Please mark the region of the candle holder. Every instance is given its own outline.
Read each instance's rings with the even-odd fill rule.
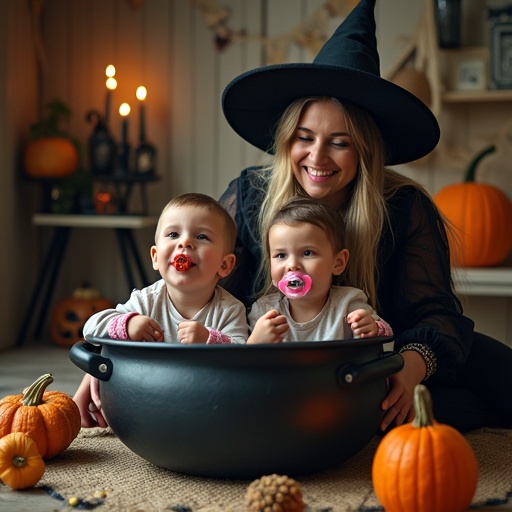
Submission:
[[[96,175],[111,175],[115,171],[117,160],[117,149],[116,144],[108,129],[104,118],[95,110],[91,110],[86,115],[87,122],[96,122],[93,133],[89,139],[89,156],[91,172]]]
[[[119,144],[119,165],[117,171],[118,175],[125,175],[129,174],[130,170],[130,159],[131,147],[129,143],[125,142]]]

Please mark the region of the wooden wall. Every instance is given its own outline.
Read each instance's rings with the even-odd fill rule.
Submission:
[[[88,109],[105,109],[105,67],[113,63],[117,70],[118,89],[113,92],[111,118],[114,135],[120,136],[121,130],[117,107],[125,101],[131,104],[130,141],[137,144],[138,113],[135,89],[142,84],[149,90],[146,105],[148,138],[157,147],[159,182],[148,186],[151,213],[157,214],[172,196],[192,190],[219,196],[228,184],[244,167],[264,161],[264,154],[245,143],[231,130],[222,116],[220,100],[223,89],[237,74],[265,63],[264,47],[257,41],[234,43],[222,51],[216,50],[204,16],[191,0],[142,0],[137,8],[128,0],[45,0],[41,26],[48,67],[38,80],[28,1],[4,0],[0,5],[0,73],[6,72],[7,79],[0,82],[0,121],[1,209],[3,232],[10,248],[0,253],[2,280],[8,291],[0,310],[0,322],[19,325],[34,282],[36,270],[51,235],[51,229],[31,227],[30,217],[39,207],[38,186],[23,180],[18,155],[24,144],[28,125],[37,120],[41,105],[58,96],[72,107],[73,114],[70,132],[81,140],[85,150],[93,127],[84,121]],[[86,279],[115,302],[125,301],[129,296],[112,231],[83,229],[74,231],[54,299],[65,297]],[[244,29],[250,34],[277,36],[287,33],[324,4],[324,0],[221,0],[231,11],[228,24],[233,30]],[[443,114],[443,138],[464,152],[476,151],[510,113],[510,104],[471,108],[460,106]],[[422,0],[378,0],[376,12],[382,73],[389,69],[415,27],[423,7]],[[462,176],[464,158],[455,161],[444,154],[437,154],[422,167],[402,166],[401,170],[417,179],[432,192]],[[149,263],[149,251],[154,231],[149,227],[137,233],[137,239],[150,276],[157,278]],[[466,0],[467,17],[481,19],[484,0]],[[288,61],[311,61],[313,56],[292,43],[288,53]],[[496,335],[503,339],[512,337],[510,323],[503,319]],[[509,299],[500,299],[498,311],[510,309]],[[334,30],[341,19],[330,19],[330,32]],[[13,340],[0,338],[0,346],[8,346]],[[132,205],[135,210],[141,206],[135,200]],[[466,37],[483,37],[473,32]]]
[[[0,224],[2,234],[0,244],[0,280],[2,292],[0,296],[0,323],[2,330],[0,337],[0,348],[11,346],[15,343],[15,337],[21,318],[21,312],[28,302],[29,289],[34,281],[35,271],[40,259],[35,250],[34,238],[35,232],[30,222],[34,196],[30,186],[21,178],[19,171],[20,153],[28,125],[37,111],[37,77],[34,52],[31,43],[31,29],[28,2],[9,1],[0,2]]]

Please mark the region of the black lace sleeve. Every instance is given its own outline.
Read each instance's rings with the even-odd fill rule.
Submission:
[[[261,244],[258,232],[257,216],[265,193],[267,173],[258,167],[252,167],[242,171],[240,176],[231,182],[219,201],[235,220],[238,232],[235,250],[236,260],[236,266],[232,273],[218,283],[249,307],[255,299],[258,288],[257,275],[261,258]]]
[[[380,313],[391,325],[396,335],[395,349],[399,350],[406,345],[417,343],[424,345],[434,353],[437,369],[431,380],[449,381],[453,379],[458,368],[465,362],[471,346],[474,326],[471,320],[463,316],[462,307],[453,290],[450,267],[450,258],[446,233],[437,211],[429,197],[412,187],[404,187],[392,197],[389,203],[390,227],[384,231],[381,247],[378,294]]]

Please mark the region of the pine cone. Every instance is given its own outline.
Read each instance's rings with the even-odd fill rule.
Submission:
[[[251,512],[304,512],[304,504],[300,484],[287,476],[273,474],[264,476],[252,482],[248,487],[245,499],[246,509]]]

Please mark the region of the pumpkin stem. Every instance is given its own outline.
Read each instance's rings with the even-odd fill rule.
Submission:
[[[49,384],[53,382],[53,378],[51,374],[45,374],[40,377],[25,391],[21,400],[22,403],[27,406],[36,406],[40,405],[44,403],[43,398],[42,398],[45,390]]]
[[[478,153],[470,163],[467,170],[464,182],[475,182],[476,170],[480,162],[483,158],[489,154],[493,153],[496,149],[496,145],[492,145],[487,147]]]
[[[414,427],[421,427],[432,426],[434,421],[431,395],[427,388],[424,385],[420,384],[414,388],[414,403],[415,417],[412,423]]]

